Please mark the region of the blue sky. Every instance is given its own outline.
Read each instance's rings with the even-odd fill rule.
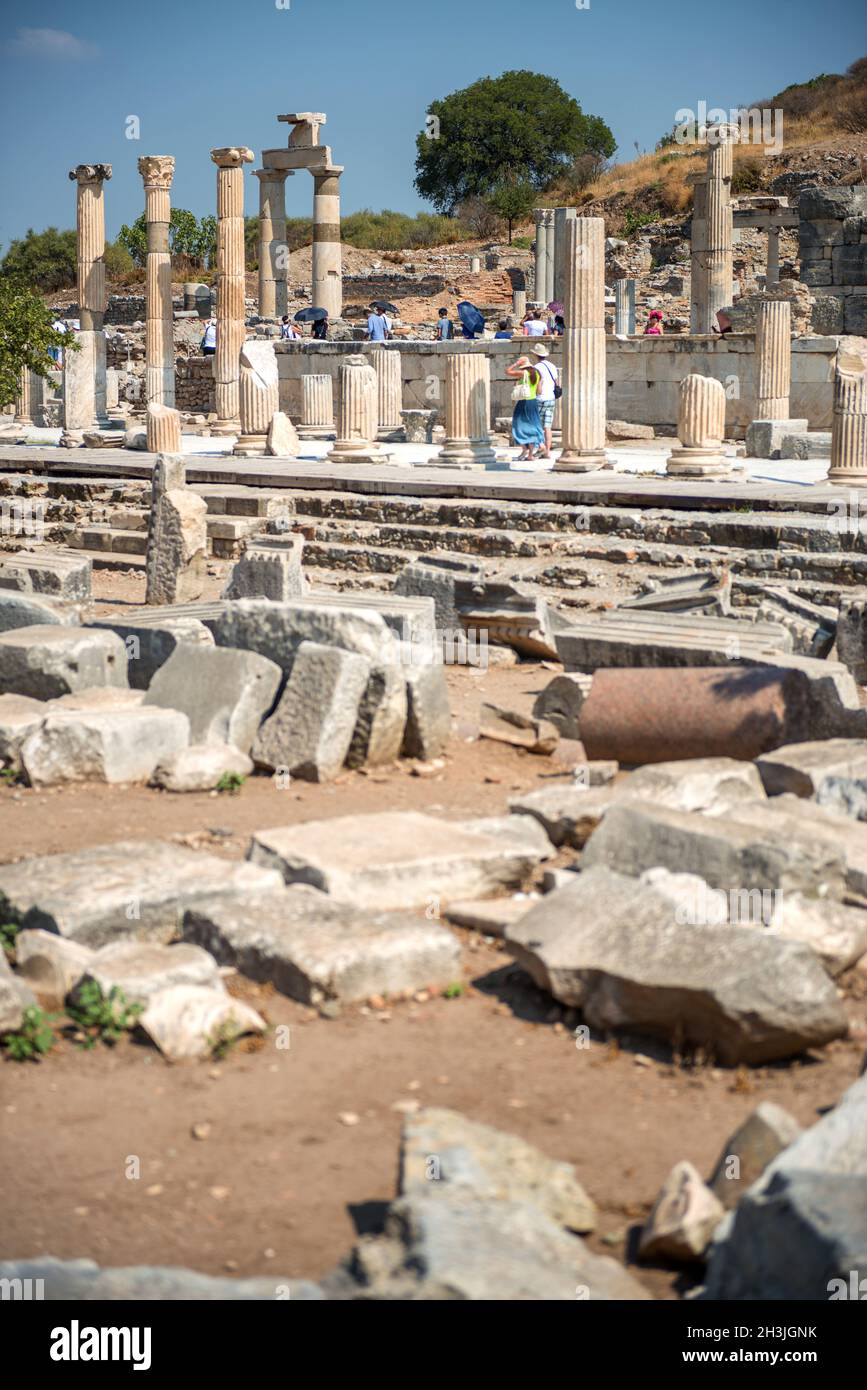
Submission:
[[[74,226],[74,187],[66,175],[77,162],[109,162],[115,167],[105,203],[109,238],[144,207],[136,160],[140,154],[173,154],[178,160],[172,200],[200,215],[215,210],[215,172],[208,150],[221,145],[249,144],[259,162],[261,149],[285,144],[286,132],[275,116],[291,110],[324,110],[335,161],[344,165],[343,210],[390,207],[412,212],[424,206],[412,189],[415,137],[430,101],[482,77],[520,66],[555,76],[589,113],[603,116],[614,132],[623,158],[653,145],[680,107],[730,106],[755,100],[823,71],[841,71],[867,51],[867,9],[862,0],[722,0],[715,4],[662,0],[592,0],[580,10],[574,0],[219,0],[155,0],[129,5],[113,0],[44,0],[38,5],[0,4],[0,121],[7,153],[6,195],[0,213],[0,247],[29,227]],[[287,212],[309,215],[313,182],[306,174],[287,181]],[[247,178],[247,211],[257,210],[257,181]],[[140,119],[140,140],[125,138],[130,115]]]

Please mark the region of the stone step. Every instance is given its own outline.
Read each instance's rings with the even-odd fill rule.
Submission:
[[[70,548],[98,553],[103,552],[119,552],[144,556],[147,548],[147,535],[146,531],[128,530],[120,530],[104,524],[71,528],[65,542]]]
[[[92,550],[81,548],[76,552],[91,560],[94,569],[127,570],[135,570],[144,573],[146,560],[145,553],[133,553],[120,551]]]

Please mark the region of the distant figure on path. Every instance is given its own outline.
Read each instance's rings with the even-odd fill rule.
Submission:
[[[538,309],[532,309],[526,316],[523,323],[523,332],[525,336],[536,337],[546,336],[547,328],[541,317]]]
[[[520,379],[511,393],[514,404],[511,429],[513,439],[521,448],[518,460],[531,462],[535,457],[535,451],[545,441],[540,416],[537,394],[540,383],[540,373],[527,356],[521,356],[516,362],[505,369],[507,376]]]
[[[319,340],[326,340],[328,336],[329,320],[327,314],[325,317],[313,323],[312,330],[312,338]]]
[[[544,447],[540,457],[551,458],[552,434],[554,413],[557,397],[562,394],[558,368],[549,360],[549,351],[544,345],[540,345],[530,351],[535,360],[539,376],[539,384],[536,397],[544,440]]]
[[[281,340],[286,340],[297,339],[302,336],[296,327],[291,321],[288,315],[284,315],[281,322],[280,336]]]
[[[454,339],[454,327],[452,322],[448,315],[448,310],[445,306],[438,310],[438,319],[435,332],[435,340],[442,341]]]
[[[494,335],[495,339],[512,339],[512,332],[507,319],[500,319],[498,326],[498,330]]]
[[[657,310],[653,310],[649,315],[647,324],[644,331],[644,335],[663,336],[662,322],[663,316],[661,311]]]
[[[384,341],[390,336],[388,320],[384,314],[371,305],[371,312],[368,317],[367,326],[368,339],[373,342],[379,342]]]
[[[204,332],[201,344],[202,355],[214,355],[216,347],[216,319],[213,317],[209,318]]]

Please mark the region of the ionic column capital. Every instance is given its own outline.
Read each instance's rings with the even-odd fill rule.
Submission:
[[[98,164],[82,164],[69,171],[68,177],[80,185],[93,184],[100,184],[106,180],[110,180],[112,176],[112,166],[108,164],[96,163]]]
[[[242,168],[245,163],[252,163],[254,159],[253,151],[246,147],[223,147],[209,151],[212,160],[218,167],[231,169]]]

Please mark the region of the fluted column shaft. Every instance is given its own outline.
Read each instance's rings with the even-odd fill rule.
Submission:
[[[370,354],[377,378],[377,434],[379,438],[390,438],[398,431],[402,431],[403,425],[400,413],[402,405],[402,376],[400,351],[396,349],[377,348]]]
[[[259,264],[258,277],[259,313],[261,317],[281,317],[286,313],[288,304],[285,193],[285,183],[290,171],[267,168],[254,171],[259,183]]]
[[[705,177],[695,180],[694,189],[691,283],[691,332],[712,333],[718,311],[731,302],[733,267],[732,238],[731,187],[733,163],[732,150],[737,128],[725,124],[708,129],[708,149]]]
[[[567,231],[569,223],[577,219],[577,210],[571,207],[559,207],[553,210],[553,282],[550,300],[560,302],[565,305],[569,272],[570,243]]]
[[[725,429],[726,396],[722,384],[713,378],[691,373],[681,381],[679,393],[678,422],[678,445],[667,459],[667,473],[689,476],[712,476],[730,472],[730,466],[723,452],[723,441]]]
[[[615,333],[626,336],[636,332],[635,289],[635,280],[623,278],[615,281]]]
[[[81,335],[93,334],[93,340],[87,344],[88,357],[93,367],[87,378],[92,378],[92,401],[83,399],[90,389],[79,372],[79,417],[93,423],[107,415],[106,388],[106,358],[104,332],[106,293],[104,253],[105,249],[104,182],[113,175],[109,164],[78,165],[69,172],[69,178],[76,182],[77,282]]]
[[[788,419],[790,408],[791,366],[791,312],[789,301],[777,300],[759,304],[755,337],[756,375],[756,420]]]
[[[169,241],[170,217],[170,192],[175,166],[174,158],[167,156],[146,156],[138,159],[138,168],[143,178],[146,204],[145,213],[147,240],[146,285],[146,402],[174,407],[175,393],[173,314],[171,291],[171,263]]]
[[[445,387],[445,441],[436,461],[439,466],[466,467],[482,467],[494,461],[496,456],[490,444],[490,363],[485,355],[479,352],[453,351],[446,356]]]
[[[554,470],[586,472],[605,465],[606,381],[606,351],[604,317],[604,218],[574,218],[566,222],[565,276],[566,280],[562,426],[563,448]]]
[[[352,355],[339,368],[339,397],[337,419],[337,439],[327,458],[335,462],[376,462],[385,457],[375,438],[377,427],[377,378],[374,370],[362,355]]]
[[[245,273],[243,164],[253,161],[253,152],[243,147],[229,147],[211,151],[211,157],[217,167],[217,317],[216,349],[214,359],[215,397],[217,420],[214,432],[225,434],[237,433],[240,427],[239,380],[239,356],[245,333]]]
[[[547,304],[553,298],[553,213],[548,209],[540,208],[535,210],[536,232],[535,261],[535,301]]]
[[[316,307],[325,308],[332,319],[342,315],[342,277],[339,180],[342,169],[336,167],[320,173],[314,172],[312,279],[313,302]]]
[[[298,428],[299,437],[307,438],[332,432],[334,428],[333,385],[331,376],[327,374],[304,374],[301,379],[301,422]]]
[[[14,422],[22,424],[33,424],[32,403],[31,374],[29,367],[21,367],[19,378],[19,390],[16,396]]]
[[[830,467],[828,481],[855,486],[867,486],[867,353],[859,340],[854,343],[843,339],[838,350],[835,368]]]

